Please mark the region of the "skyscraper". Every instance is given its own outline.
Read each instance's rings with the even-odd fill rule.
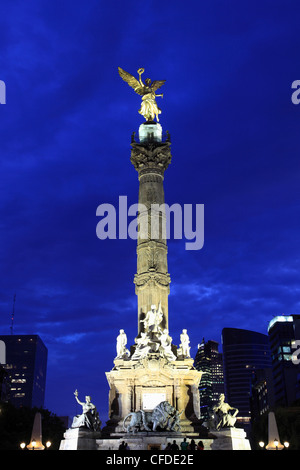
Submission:
[[[295,340],[300,340],[300,315],[284,315],[274,317],[270,322],[268,328],[268,333],[270,341],[270,346],[272,354],[273,378],[275,398],[275,404],[278,406],[290,406],[295,400],[300,399],[300,366],[298,359],[291,357],[296,351],[294,344]]]
[[[3,367],[8,373],[10,384],[10,391],[8,401],[17,407],[27,406],[28,407],[43,407],[44,403],[46,379],[47,359],[48,351],[40,337],[37,335],[1,335],[0,340],[5,354],[2,354]]]
[[[223,363],[222,354],[218,350],[218,342],[211,340],[205,342],[204,337],[202,341],[198,346],[198,350],[195,359],[195,368],[203,372],[202,378],[199,387],[201,416],[204,420],[208,420],[211,409],[218,401],[220,394],[224,392],[224,386]]]
[[[253,372],[251,392],[250,402],[251,408],[251,419],[252,421],[262,415],[270,411],[274,406],[274,393],[273,380],[272,367],[268,368],[262,369],[257,369]]]
[[[271,357],[269,345],[268,336],[257,332],[242,329],[232,328],[223,328],[222,333],[224,371],[225,394],[229,403],[234,407],[239,409],[238,419],[245,424],[250,423],[250,402],[251,384],[253,376],[253,372],[259,369],[271,368]]]

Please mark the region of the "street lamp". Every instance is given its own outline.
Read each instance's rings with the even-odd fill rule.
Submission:
[[[262,441],[261,440],[258,444],[261,449],[265,449],[272,450],[279,450],[283,449],[282,445],[280,444],[278,439],[276,437],[273,441],[273,447],[271,443],[270,443],[265,447],[265,443]],[[289,443],[288,441],[285,441],[283,445],[285,449],[288,449],[290,444]]]
[[[42,443],[43,442],[37,441],[33,439],[26,447],[26,442],[22,442],[20,443],[20,447],[23,451],[27,446],[28,450],[44,450],[44,447]],[[52,445],[51,441],[47,441],[45,445],[47,449]]]

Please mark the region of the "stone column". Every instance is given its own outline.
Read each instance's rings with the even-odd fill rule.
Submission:
[[[175,385],[175,394],[177,405],[177,410],[180,412],[182,412],[181,416],[181,420],[186,420],[185,410],[186,406],[186,400],[184,386],[181,381],[178,381]]]
[[[131,384],[127,384],[123,399],[124,399],[123,418],[129,413],[132,411],[132,402],[133,388]]]
[[[163,184],[164,174],[171,160],[170,141],[163,142],[161,136],[161,126],[156,123],[145,123],[140,126],[139,142],[133,141],[131,145],[131,161],[138,173],[139,183],[139,202],[141,209],[139,216],[139,225],[148,228],[144,234],[144,238],[138,238],[137,247],[137,272],[134,279],[138,301],[138,332],[143,331],[143,323],[139,322],[154,305],[158,306],[160,302],[164,316],[162,327],[168,328],[168,301],[170,278],[168,271],[166,231],[166,216],[162,210],[165,201]],[[159,222],[161,229],[157,231],[157,222]]]
[[[172,406],[176,407],[176,401],[174,397],[173,390],[173,386],[171,385],[167,385],[166,388],[166,399]]]
[[[141,385],[137,385],[135,388],[136,396],[135,410],[133,411],[138,411],[142,409],[142,387]]]

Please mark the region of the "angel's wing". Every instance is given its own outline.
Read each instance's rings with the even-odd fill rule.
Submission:
[[[119,74],[122,79],[130,86],[132,87],[137,94],[141,95],[145,94],[143,93],[144,87],[142,87],[140,83],[134,76],[129,73],[125,71],[120,67],[118,67]]]
[[[163,85],[166,81],[167,80],[156,80],[152,82],[151,87],[152,90],[155,91]]]

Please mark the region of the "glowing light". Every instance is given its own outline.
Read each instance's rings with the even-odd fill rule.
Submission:
[[[268,328],[268,332],[270,329],[275,323],[280,322],[293,322],[293,317],[291,316],[285,316],[281,315],[283,316],[277,316],[272,319],[269,323]]]

